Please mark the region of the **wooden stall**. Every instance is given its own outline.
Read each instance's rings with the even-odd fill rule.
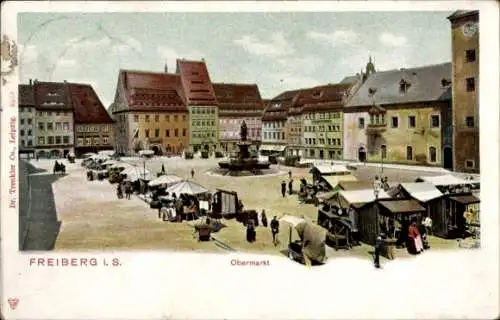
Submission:
[[[327,210],[323,207],[318,210],[318,216],[317,223],[326,230],[326,243],[332,246],[335,250],[342,249],[352,249],[351,238],[351,233],[353,229],[352,221],[347,215],[343,216],[337,214],[332,210]]]
[[[236,216],[239,211],[239,201],[238,196],[236,192],[221,189],[217,189],[213,196],[212,211],[212,215],[217,218],[223,217],[227,219],[228,218],[232,218]]]

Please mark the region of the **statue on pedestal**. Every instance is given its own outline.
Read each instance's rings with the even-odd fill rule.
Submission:
[[[241,141],[246,141],[247,139],[247,126],[244,120],[241,125],[240,132],[240,137]]]

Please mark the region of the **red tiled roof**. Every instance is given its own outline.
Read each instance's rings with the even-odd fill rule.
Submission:
[[[72,108],[70,99],[69,94],[69,90],[68,83],[64,82],[43,82],[35,81],[33,84],[34,88],[35,104],[37,109],[60,110],[71,110]]]
[[[113,121],[100,100],[91,85],[83,84],[74,84],[69,84],[72,103],[74,110],[74,118],[75,124],[96,123],[113,123]]]
[[[129,110],[140,111],[186,111],[185,103],[182,96],[180,76],[175,74],[134,71],[121,71],[120,78],[124,87],[127,101],[129,106]]]
[[[325,111],[343,107],[345,100],[349,91],[353,84],[335,84],[329,85],[315,87],[308,90],[302,94],[299,100],[299,103],[304,105],[304,112]]]
[[[213,86],[218,103],[219,110],[255,110],[262,111],[264,106],[257,84],[236,84],[214,83]]]
[[[35,106],[35,100],[33,87],[32,85],[24,84],[19,84],[18,88],[19,92],[19,103],[17,104],[24,106]]]
[[[210,78],[207,67],[204,61],[177,60],[177,69],[181,77],[182,85],[187,102],[188,105],[213,106],[217,105],[217,101],[213,87]]]

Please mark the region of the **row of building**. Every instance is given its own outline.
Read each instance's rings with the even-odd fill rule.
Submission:
[[[231,151],[239,139],[240,125],[244,120],[248,128],[248,138],[264,153],[280,153],[284,155],[298,155],[304,158],[335,159],[440,166],[460,171],[479,172],[479,129],[478,74],[479,68],[478,11],[458,11],[449,17],[452,27],[452,62],[415,68],[384,71],[377,71],[371,57],[362,73],[344,79],[339,83],[287,91],[269,100],[262,99],[256,84],[212,83],[205,61],[177,60],[175,71],[153,72],[120,70],[114,101],[107,112],[90,86],[70,83],[42,83],[37,81],[20,87],[21,132],[25,134],[24,149],[35,149],[39,152],[60,153],[95,151],[104,148],[112,148],[125,155],[148,149],[158,154],[179,153],[185,150]],[[36,122],[28,119],[36,114]]]

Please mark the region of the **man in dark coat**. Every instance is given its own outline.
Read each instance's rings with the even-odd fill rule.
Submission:
[[[382,248],[382,237],[379,235],[378,235],[375,242],[374,263],[375,268],[380,268],[380,256]]]
[[[281,189],[282,197],[285,197],[286,193],[286,183],[287,182],[283,181],[281,183]]]
[[[272,220],[271,221],[270,226],[272,233],[273,240],[273,244],[276,246],[278,241],[276,237],[279,232],[279,221],[277,220],[277,216],[274,216]]]
[[[193,168],[190,173],[191,173],[191,177],[194,178],[194,177],[195,172]]]
[[[292,174],[291,169],[288,173],[290,181],[292,178]]]
[[[288,184],[289,192],[290,195],[292,195],[293,191],[293,181],[291,178]]]

